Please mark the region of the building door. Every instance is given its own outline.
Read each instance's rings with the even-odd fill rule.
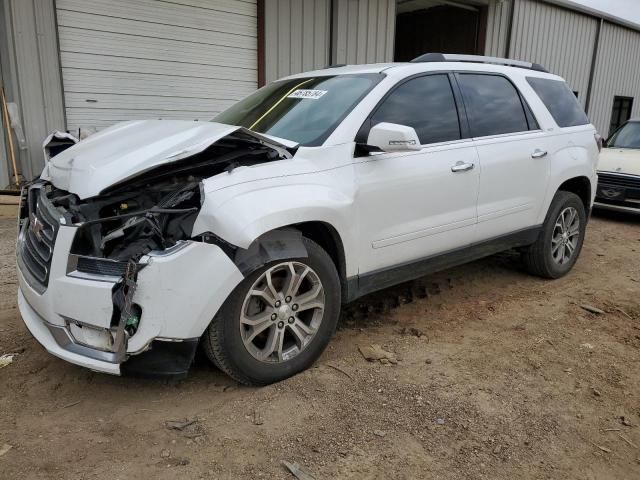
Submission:
[[[608,136],[610,137],[614,133],[630,118],[633,105],[633,98],[629,97],[615,96],[614,99]]]
[[[169,2],[152,0],[57,0],[56,4],[67,128],[76,133],[81,129],[100,129],[120,121],[156,118],[195,120],[208,120],[239,99],[252,92],[257,86],[257,8],[255,0],[244,1],[176,0]]]
[[[408,61],[422,54],[431,52],[465,54],[484,54],[484,46],[480,26],[486,19],[482,14],[481,8],[470,5],[463,5],[453,6],[448,2],[433,0],[411,0],[398,2],[397,9],[394,61]]]

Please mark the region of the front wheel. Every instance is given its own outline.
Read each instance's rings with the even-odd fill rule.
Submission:
[[[554,196],[539,236],[535,243],[525,249],[522,256],[525,264],[530,273],[543,277],[555,279],[567,274],[573,267],[581,251],[585,235],[587,219],[583,202],[575,193],[560,191]]]
[[[340,311],[340,281],[335,267],[331,259],[323,249],[309,239],[302,238],[308,254],[308,258],[294,258],[272,262],[258,269],[243,280],[234,290],[213,320],[203,337],[203,344],[208,357],[227,374],[241,383],[252,385],[265,385],[282,380],[309,367],[324,350],[335,330]]]

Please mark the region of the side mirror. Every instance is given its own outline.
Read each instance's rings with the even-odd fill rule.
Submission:
[[[421,143],[414,128],[408,126],[397,124],[383,122],[377,124],[371,128],[368,136],[367,145],[378,148],[384,152],[407,151],[414,151],[421,150]]]

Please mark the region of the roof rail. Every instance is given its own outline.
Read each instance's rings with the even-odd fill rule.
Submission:
[[[485,63],[523,68],[549,73],[544,67],[539,64],[517,60],[508,59],[496,57],[471,55],[452,54],[432,53],[426,53],[411,60],[411,63],[433,62],[458,62]]]

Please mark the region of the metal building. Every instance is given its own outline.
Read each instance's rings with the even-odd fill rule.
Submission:
[[[259,86],[278,77],[331,64],[405,61],[427,51],[483,54],[537,62],[566,79],[599,131],[605,136],[631,115],[640,116],[640,26],[564,0],[0,0],[0,78],[8,100],[19,114],[12,139],[20,173],[29,180],[43,168],[41,141],[54,129],[88,133],[123,120],[149,118],[208,119]],[[11,183],[11,164],[8,153],[8,138],[4,129],[0,144],[0,188]]]

